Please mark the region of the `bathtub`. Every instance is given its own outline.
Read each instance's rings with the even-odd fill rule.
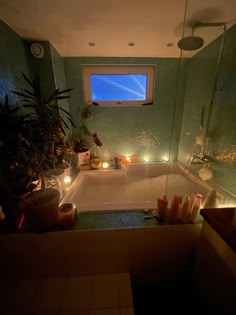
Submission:
[[[186,194],[192,197],[197,193],[203,194],[203,200],[211,188],[207,184],[191,174],[185,173],[183,167],[177,163],[152,163],[132,163],[124,166],[120,169],[88,170],[80,171],[70,188],[62,199],[61,204],[69,202],[74,203],[80,212],[89,211],[141,210],[148,209],[156,209],[157,205],[157,198],[166,193],[169,203],[169,205],[175,193],[184,197]],[[219,198],[224,198],[220,194]]]

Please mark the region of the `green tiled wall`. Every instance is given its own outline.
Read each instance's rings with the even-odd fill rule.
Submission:
[[[153,106],[125,107],[91,107],[92,114],[86,123],[91,132],[96,132],[103,141],[104,145],[97,153],[103,156],[111,156],[115,154],[128,155],[134,155],[139,160],[143,160],[146,155],[152,160],[162,160],[169,157],[171,141],[173,139],[171,154],[171,159],[177,159],[177,154],[182,114],[183,96],[185,76],[178,77],[182,83],[177,90],[177,78],[179,71],[179,60],[174,58],[117,58],[69,57],[64,59],[67,87],[74,88],[70,102],[70,109],[75,123],[79,126],[81,122],[81,113],[84,107],[82,76],[81,69],[81,65],[86,64],[156,64],[155,100]],[[172,138],[172,130],[174,133],[174,138]],[[176,128],[172,129],[172,123]],[[74,133],[76,136],[76,129]]]
[[[62,57],[52,45],[50,45],[51,56],[52,60],[53,70],[54,74],[55,86],[57,89],[63,90],[67,88],[66,84],[64,66],[64,62]],[[69,111],[69,107],[68,100],[64,100],[64,99],[58,101],[59,106],[68,111]],[[60,113],[60,114],[63,118],[64,116],[64,114],[62,110]]]
[[[0,19],[0,36],[1,40],[0,57],[0,99],[4,98],[4,94],[9,94],[9,99],[10,103],[15,104],[15,95],[8,92],[11,90],[19,90],[19,88],[26,86],[21,73],[23,72],[30,76],[30,71],[28,66],[25,48],[23,39],[16,33],[6,24]]]
[[[236,26],[234,26],[226,32],[223,52],[217,79],[217,86],[214,90],[214,81],[216,77],[218,59],[220,55],[221,36],[191,59],[189,63],[187,78],[185,102],[180,142],[179,147],[179,161],[186,162],[193,149],[195,138],[200,132],[200,124],[202,107],[205,106],[205,114],[204,126],[206,126],[207,117],[211,101],[212,101],[212,110],[209,121],[208,142],[205,153],[214,156],[215,162],[212,167],[213,181],[236,195],[236,96],[236,61],[235,57],[236,51]]]
[[[31,54],[30,50],[30,46],[32,43],[32,41],[25,41],[25,44],[28,61],[30,66],[33,77],[38,78],[40,81],[41,88],[42,92],[45,97],[49,97],[54,91],[56,87],[54,76],[53,63],[51,53],[51,46],[49,42],[47,41],[35,41],[43,46],[44,50],[44,55],[41,59],[36,58]]]

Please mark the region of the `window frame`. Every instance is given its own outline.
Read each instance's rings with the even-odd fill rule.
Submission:
[[[132,65],[129,64],[125,65],[103,65],[82,65],[83,87],[85,105],[89,105],[110,106],[114,107],[115,106],[134,106],[149,105],[153,105],[154,101],[154,95],[155,75],[156,69],[154,64],[142,65],[136,65],[138,64]],[[90,81],[90,75],[93,74],[143,74],[147,75],[146,98],[146,100],[127,100],[119,101],[121,100],[111,101],[103,101],[93,102],[92,99]]]

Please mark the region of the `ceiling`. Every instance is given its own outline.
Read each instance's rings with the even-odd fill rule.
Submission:
[[[236,0],[186,0],[166,0],[0,0],[0,18],[24,38],[36,40],[49,40],[62,56],[106,56],[161,57],[179,57],[181,51],[176,45],[183,35],[190,35],[192,26],[197,22],[226,22],[228,28],[236,22]],[[203,37],[206,45],[222,33],[223,27],[204,27],[195,29],[194,34]],[[183,56],[190,57],[193,53],[183,52]]]

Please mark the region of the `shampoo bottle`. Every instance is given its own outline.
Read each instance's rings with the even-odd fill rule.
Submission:
[[[175,223],[177,220],[179,209],[180,200],[179,196],[175,195],[174,196],[171,203],[170,222]]]
[[[168,200],[166,194],[163,194],[162,199],[164,203],[165,207],[166,209],[168,205]]]
[[[168,202],[166,194],[163,194],[162,198],[158,198],[157,200],[158,214],[160,219],[163,220],[165,219],[166,215],[167,208]]]
[[[204,202],[203,207],[204,208],[218,208],[218,203],[217,194],[216,190],[212,189],[213,190],[210,190]]]
[[[118,155],[115,155],[114,158],[114,167],[115,169],[119,169],[119,159]]]
[[[190,204],[190,196],[188,195],[187,194],[184,198],[182,209],[181,220],[183,222],[188,222],[189,218]]]
[[[199,215],[201,206],[202,196],[201,194],[196,194],[194,198],[191,210],[191,219],[190,219],[192,223],[197,223],[198,219],[199,219]]]

